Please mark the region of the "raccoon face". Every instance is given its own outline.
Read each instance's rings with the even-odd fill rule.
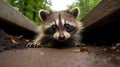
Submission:
[[[46,35],[53,36],[51,37],[59,41],[64,41],[68,39],[72,36],[78,31],[79,21],[76,20],[76,16],[77,17],[79,13],[79,9],[77,8],[73,8],[75,9],[63,11],[57,12],[49,12],[45,10],[40,10],[39,13],[40,19],[44,22],[40,25],[43,27],[43,31]]]

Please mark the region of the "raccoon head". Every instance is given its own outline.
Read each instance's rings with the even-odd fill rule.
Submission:
[[[79,9],[78,8],[74,8],[70,10],[56,12],[52,11],[48,12],[50,11],[42,10],[39,11],[39,16],[42,21],[42,24],[41,24],[43,31],[46,35],[52,36],[52,38],[54,38],[56,40],[60,41],[64,41],[70,38],[76,33],[77,33],[80,25],[79,24],[80,22],[76,20],[76,19],[79,14]]]

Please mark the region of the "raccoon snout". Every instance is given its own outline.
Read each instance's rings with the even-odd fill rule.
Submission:
[[[65,36],[63,34],[58,37],[60,41],[61,40],[65,40]]]
[[[61,33],[58,31],[53,35],[53,38],[59,41],[64,41],[70,38],[70,36],[71,36],[68,32],[64,31]]]

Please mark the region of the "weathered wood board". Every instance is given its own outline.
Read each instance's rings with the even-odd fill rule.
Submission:
[[[83,36],[83,40],[86,44],[86,42],[89,43],[100,43],[98,44],[102,43],[101,44],[105,43],[109,44],[113,43],[118,42],[120,41],[120,34],[119,36],[120,32],[119,30],[120,28],[120,18],[119,20],[120,16],[120,0],[101,0],[101,2],[92,10],[81,20],[84,24],[85,30],[84,28]]]
[[[29,36],[29,33],[32,34],[35,32],[35,33],[38,31],[34,30],[38,27],[36,25],[21,13],[7,3],[5,1],[1,0],[0,1],[0,28],[2,28],[10,33],[18,34],[21,35],[19,34],[20,32],[22,36],[22,32],[23,33],[27,35],[28,34]]]

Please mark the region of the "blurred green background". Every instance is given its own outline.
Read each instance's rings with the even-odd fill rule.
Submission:
[[[10,4],[16,9],[22,13],[26,16],[36,24],[38,25],[42,22],[41,21],[38,16],[38,11],[41,9],[45,9],[49,11],[51,10],[52,2],[52,0],[4,0],[6,1]],[[101,0],[76,0],[76,2],[73,2],[71,5],[67,6],[69,10],[70,9],[74,7],[79,7],[80,11],[80,14],[78,18],[79,20],[84,17],[87,13],[97,5]]]

